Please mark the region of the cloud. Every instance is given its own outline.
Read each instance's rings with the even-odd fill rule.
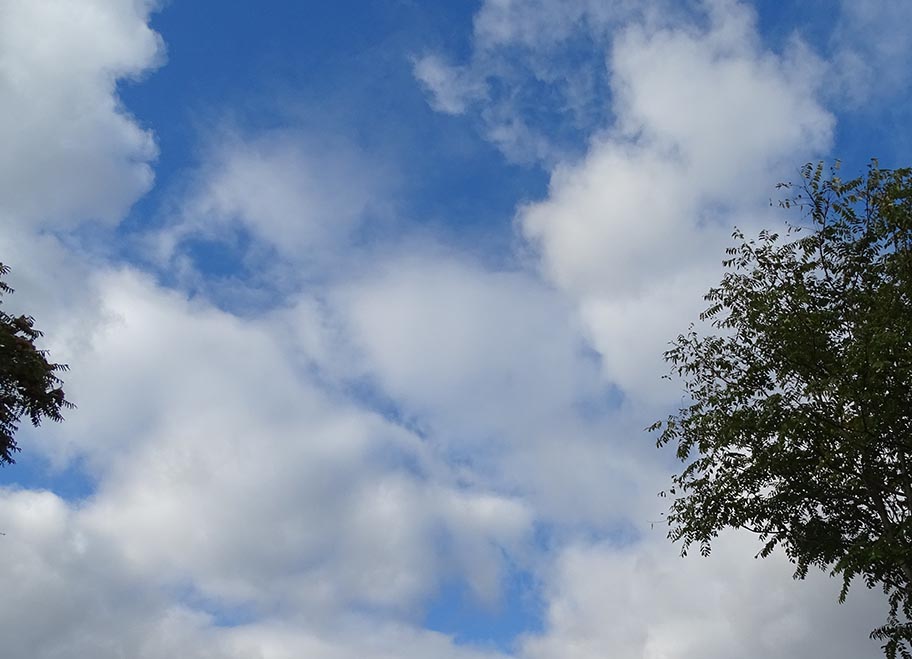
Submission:
[[[415,60],[412,72],[427,90],[432,107],[446,113],[474,116],[484,136],[512,162],[550,167],[567,158],[577,155],[593,131],[602,130],[612,115],[608,68],[604,59],[618,29],[636,19],[650,26],[673,25],[685,12],[679,4],[656,0],[652,2],[573,0],[558,3],[545,0],[487,0],[474,15],[471,53],[464,63],[453,64],[433,52]]]
[[[250,656],[251,644],[274,656],[320,646],[337,656],[399,656],[404,640],[442,656],[475,656],[453,647],[449,638],[415,629],[410,622],[443,580],[464,579],[479,600],[496,601],[505,554],[519,553],[530,535],[532,516],[524,501],[460,481],[421,438],[357,404],[308,370],[310,362],[328,363],[332,355],[289,356],[281,338],[294,333],[275,316],[257,321],[230,315],[203,300],[158,287],[149,276],[69,249],[57,238],[36,235],[44,226],[73,227],[91,218],[115,222],[151,183],[152,140],[116,103],[115,81],[139,74],[158,60],[161,43],[146,24],[148,5],[97,2],[76,19],[65,4],[37,10],[19,4],[6,7],[20,26],[31,20],[48,34],[72,21],[78,31],[71,46],[88,50],[62,70],[60,53],[21,59],[45,77],[33,78],[34,93],[51,94],[57,77],[87,95],[82,101],[97,120],[86,132],[81,113],[22,138],[41,152],[40,131],[81,149],[64,174],[35,169],[7,210],[23,230],[0,230],[5,253],[20,255],[13,277],[21,297],[49,332],[46,345],[72,367],[66,391],[79,405],[63,426],[25,432],[23,444],[50,457],[57,468],[77,460],[88,472],[96,491],[80,504],[70,504],[49,493],[21,492],[3,502],[37,520],[46,513],[49,531],[31,545],[49,554],[43,565],[8,564],[10,579],[27,586],[44,573],[57,575],[53,588],[33,590],[28,609],[47,597],[59,603],[59,628],[31,626],[14,650],[20,657],[52,656],[71,648],[90,656]],[[209,151],[170,239],[177,248],[191,236],[220,241],[224,233],[245,231],[292,263],[315,262],[322,273],[357,239],[383,176],[372,170],[357,150],[285,131],[245,139],[235,136]],[[250,607],[254,618],[269,618],[227,638],[213,632],[209,608]],[[362,625],[372,631],[343,638],[330,628],[357,607],[376,612]],[[290,633],[280,619],[309,619],[311,631]],[[81,611],[63,593],[85,593],[92,586],[95,594]],[[104,566],[79,576],[68,571],[88,564]],[[40,185],[71,185],[74,197]],[[90,46],[82,43],[94,30],[105,35]],[[136,593],[129,605],[119,605],[123,591]],[[67,544],[67,552],[52,554],[55,542]]]
[[[161,63],[164,54],[161,39],[146,23],[153,3],[141,1],[115,2],[105,0],[32,2],[28,0],[4,0],[0,5],[0,99],[3,109],[0,134],[4,147],[0,156],[0,213],[7,222],[65,228],[90,219],[115,224],[136,199],[150,188],[154,176],[149,164],[157,154],[152,132],[142,128],[120,104],[116,89],[118,79],[137,78]]]
[[[781,556],[751,565],[749,537],[723,538],[712,561],[680,561],[674,548],[645,528],[645,520],[658,517],[648,498],[661,487],[662,460],[633,445],[648,415],[669,405],[676,394],[661,384],[661,354],[667,341],[697,316],[703,291],[719,277],[719,263],[734,223],[748,230],[781,223],[781,217],[766,208],[775,181],[788,178],[795,166],[829,149],[835,120],[822,104],[824,63],[795,39],[779,54],[766,49],[758,37],[753,11],[738,2],[708,2],[694,15],[665,19],[616,4],[611,16],[598,23],[581,4],[490,1],[476,14],[474,51],[468,69],[483,78],[491,76],[514,91],[529,83],[518,71],[549,71],[537,56],[555,53],[570,35],[591,37],[605,52],[606,110],[590,123],[585,156],[580,159],[536,147],[531,150],[554,160],[547,198],[519,208],[516,225],[541,255],[541,274],[575,304],[583,333],[598,350],[605,378],[620,387],[625,401],[603,428],[607,446],[630,461],[632,484],[621,484],[620,471],[599,463],[603,481],[584,491],[562,481],[535,509],[544,514],[564,490],[576,491],[580,507],[600,496],[620,502],[628,527],[614,517],[608,541],[598,544],[562,539],[552,571],[540,565],[547,611],[544,632],[524,638],[516,656],[540,659],[547,657],[657,657],[796,656],[820,652],[818,630],[836,625],[845,632],[822,652],[845,657],[877,654],[867,632],[882,620],[883,604],[878,593],[857,592],[849,610],[837,608],[835,588],[817,575],[794,587]],[[479,114],[485,134],[511,157],[535,136],[520,131],[504,142],[495,134],[499,127],[534,122],[523,105],[484,98]],[[586,470],[560,461],[579,445],[580,428],[573,425],[565,438],[547,443],[555,452],[534,454],[532,471],[556,463],[578,478]],[[573,122],[582,103],[567,103],[560,117]],[[491,104],[510,121],[492,122]],[[565,520],[573,518],[564,507],[558,515]]]
[[[883,603],[876,592],[855,589],[844,607],[834,604],[839,584],[812,573],[806,583],[789,580],[790,568],[780,556],[752,563],[747,559],[756,548],[745,536],[722,538],[711,559],[680,559],[658,531],[643,543],[625,548],[602,544],[576,544],[565,547],[544,575],[548,605],[544,631],[524,637],[512,656],[527,659],[603,657],[607,654],[632,659],[750,656],[777,657],[805,656],[820,653],[837,658],[877,655],[876,644],[867,639],[867,631],[878,622]],[[90,656],[106,659],[127,655],[150,659],[177,655],[194,658],[259,656],[269,658],[312,656],[347,658],[436,657],[467,659],[491,659],[505,655],[454,646],[450,638],[396,621],[379,621],[357,614],[339,614],[329,622],[290,618],[220,626],[212,616],[173,602],[171,593],[150,583],[146,574],[139,573],[67,503],[49,493],[4,490],[0,495],[0,513],[6,557],[0,569],[12,597],[6,598],[0,622],[6,640],[5,653],[12,659]]]
[[[177,651],[188,656],[248,656],[254,647],[266,656],[295,656],[295,652],[324,647],[328,656],[399,656],[398,642],[409,642],[408,652],[434,648],[441,656],[477,656],[471,651],[452,648],[446,637],[416,630],[410,621],[443,580],[464,579],[479,600],[498,601],[504,555],[520,556],[531,534],[532,513],[524,502],[471,484],[460,484],[447,465],[417,437],[376,415],[316,387],[307,370],[288,356],[274,318],[252,323],[160,289],[138,273],[125,270],[99,274],[96,280],[106,322],[95,327],[88,343],[73,358],[68,390],[80,405],[63,427],[48,429],[85,458],[99,484],[93,496],[74,507],[48,493],[23,492],[10,502],[17,520],[4,528],[20,542],[31,543],[53,564],[31,569],[9,561],[10,580],[31,585],[37,572],[58,574],[58,591],[34,590],[24,606],[68,589],[80,592],[70,571],[81,562],[104,564],[112,573],[86,572],[77,578],[96,589],[91,606],[77,616],[65,597],[58,602],[67,625],[22,638],[20,656],[51,656],[57,647],[72,645],[96,656],[166,656]],[[213,630],[209,610],[249,610],[255,622],[225,634]],[[144,596],[108,621],[104,608],[116,605],[121,587]],[[333,630],[359,607],[373,612],[353,629]],[[61,542],[79,554],[77,564],[53,550]],[[26,523],[42,524],[37,540],[22,534]],[[15,513],[41,504],[41,514]],[[173,594],[186,591],[193,597],[175,602]],[[306,619],[309,633],[290,623]],[[43,448],[54,452],[53,438]]]
[[[287,341],[304,311],[245,320],[157,286],[134,269],[95,269],[79,294],[95,296],[94,315],[68,317],[87,333],[68,327],[66,316],[55,326],[53,351],[72,363],[67,392],[80,404],[63,426],[44,427],[40,442],[22,441],[31,450],[81,458],[97,484],[96,492],[80,503],[68,503],[49,493],[21,492],[0,496],[0,521],[23,555],[44,558],[7,561],[8,578],[30,591],[20,602],[25,613],[48,597],[56,602],[49,615],[18,634],[11,657],[50,657],[68,647],[93,656],[251,656],[251,652],[280,657],[318,650],[324,656],[494,656],[454,647],[450,638],[414,627],[421,607],[443,581],[464,580],[475,597],[491,605],[499,600],[504,556],[521,557],[530,540],[533,513],[524,501],[461,479],[423,439],[346,399],[307,367],[345,354],[297,354]],[[228,630],[218,627],[220,612],[239,610],[253,621]],[[40,588],[35,583],[52,575],[54,587]]]
[[[415,72],[444,113],[477,113],[486,135],[512,156],[552,168],[548,197],[518,209],[516,228],[535,249],[537,270],[498,270],[402,228],[383,241],[370,231],[390,208],[389,178],[361,149],[291,128],[259,134],[224,133],[203,151],[165,231],[149,237],[163,266],[185,267],[171,290],[134,266],[110,263],[39,231],[97,218],[114,223],[151,183],[152,140],[116,102],[115,81],[139,75],[160,60],[161,44],[147,24],[149,4],[93,1],[76,17],[67,3],[6,3],[7,16],[60,38],[46,56],[27,39],[15,65],[54,109],[7,154],[50,153],[60,169],[29,162],[5,209],[17,225],[0,224],[0,251],[19,255],[15,284],[44,329],[54,358],[71,363],[66,391],[79,405],[63,424],[28,433],[22,445],[87,471],[95,490],[82,501],[68,502],[47,491],[0,490],[0,542],[7,547],[0,575],[10,588],[0,628],[14,659],[62,657],[436,657],[466,659],[504,657],[420,628],[423,608],[445,582],[464,582],[482,607],[496,605],[507,568],[529,571],[543,587],[544,630],[520,639],[511,655],[519,659],[598,656],[641,657],[803,656],[819,650],[847,658],[871,650],[865,634],[880,618],[879,598],[858,597],[842,612],[821,580],[792,586],[781,557],[745,566],[752,548],[740,539],[724,539],[713,561],[679,561],[675,549],[647,528],[669,466],[640,431],[671,395],[657,386],[663,343],[693,316],[734,220],[749,227],[774,220],[760,212],[779,173],[829,145],[834,120],[818,100],[817,63],[796,43],[780,54],[762,47],[749,9],[732,2],[707,2],[696,17],[664,4],[488,0],[475,17],[472,61],[452,66],[433,56],[415,62]],[[250,271],[237,275],[234,292],[247,296],[277,274],[291,279],[263,310],[231,313],[212,287],[192,296],[184,286],[207,279],[206,264],[193,255],[193,241],[229,244]],[[9,86],[12,108],[26,97]],[[553,112],[572,129],[560,135]],[[820,641],[820,628],[840,631]]]
[[[487,0],[482,5],[474,17],[473,31],[477,47],[486,51],[521,45],[532,50],[545,51],[557,44],[578,38],[580,34],[590,30],[604,37],[617,23],[645,14],[650,14],[659,3],[644,3],[627,0],[617,0],[613,2],[601,2],[590,0],[573,0],[563,3],[551,2],[547,0]]]
[[[569,303],[530,272],[488,270],[469,258],[426,246],[422,251],[390,255],[360,276],[340,283],[325,297],[330,329],[346,338],[347,348],[327,351],[333,361],[322,368],[367,385],[379,392],[381,405],[390,406],[450,462],[460,465],[462,477],[485,488],[521,496],[533,506],[542,522],[608,528],[629,514],[640,491],[635,477],[649,481],[650,465],[637,466],[634,457],[611,441],[622,401],[611,397],[599,375],[597,359],[581,334]],[[355,363],[347,365],[337,357],[341,354],[352,354]]]
[[[150,578],[189,583],[208,596],[267,607],[290,606],[325,612],[358,603],[405,612],[429,595],[446,574],[485,574],[477,582],[478,592],[497,592],[501,549],[521,546],[532,519],[524,503],[480,489],[457,487],[442,463],[408,432],[319,389],[284,353],[267,322],[251,323],[159,289],[133,272],[104,275],[99,282],[105,317],[113,320],[96,328],[89,347],[72,356],[68,392],[81,405],[56,432],[75,444],[99,481],[98,491],[82,510],[83,519]],[[426,478],[433,467],[436,480]]]
[[[207,657],[214,655],[200,651],[201,630],[209,624],[205,616],[170,602],[163,592],[152,589],[123,563],[115,550],[80,523],[79,514],[69,504],[48,492],[5,490],[0,491],[0,524],[5,535],[1,537],[5,559],[0,569],[8,596],[0,606],[0,628],[4,637],[4,655],[13,659],[49,659],[53,657],[89,656],[107,659],[126,655],[151,659],[170,656]]]
[[[912,58],[912,45],[904,28],[912,19],[912,7],[908,3],[896,2],[889,0],[868,0],[864,2],[854,2],[843,0],[831,39],[832,54],[831,59],[832,75],[836,88],[851,102],[857,106],[862,106],[874,99],[895,98],[908,90],[910,80],[909,63]]]
[[[577,397],[594,394],[596,382],[564,302],[525,272],[489,271],[467,259],[444,255],[405,255],[380,261],[368,275],[337,287],[330,300],[353,335],[365,374],[376,377],[384,392],[406,403],[414,415],[435,420],[434,431],[459,437],[457,442],[467,447],[475,442],[490,443],[490,438],[518,431],[514,424],[525,423],[519,435],[539,425],[543,419],[572,407]]]
[[[360,615],[339,615],[330,625],[317,625],[313,619],[289,619],[224,626],[211,614],[174,601],[174,590],[158,587],[147,575],[136,571],[104,534],[99,535],[80,510],[50,493],[0,489],[0,522],[5,559],[0,569],[9,596],[0,605],[0,630],[4,637],[4,656],[13,659],[51,659],[61,657],[164,659],[176,656],[198,659],[261,657],[267,659],[315,656],[343,659],[435,656],[450,659],[495,659],[498,654],[455,647],[451,638],[404,623],[376,621]]]
[[[205,266],[188,260],[188,247],[195,241],[218,245],[238,254],[238,261],[253,270],[267,269],[275,273],[275,255],[285,262],[294,264],[297,273],[318,274],[340,267],[345,250],[363,234],[372,235],[380,230],[375,224],[386,221],[395,174],[361,150],[344,142],[289,128],[245,136],[233,129],[223,129],[203,148],[199,167],[189,178],[191,183],[173,199],[175,210],[169,226],[149,237],[153,258],[189,271]]]
[[[464,113],[471,102],[484,96],[484,86],[479,82],[471,79],[469,72],[446,64],[434,55],[429,55],[414,61],[414,76],[424,85],[431,95],[431,101],[434,109],[448,114],[457,115]]]
[[[653,30],[635,22],[616,36],[610,59],[616,120],[612,128],[593,139],[585,159],[554,168],[547,199],[522,207],[517,218],[524,234],[539,248],[545,275],[576,300],[591,337],[603,357],[607,376],[627,391],[649,398],[665,342],[684,327],[681,319],[696,318],[702,292],[717,277],[718,263],[734,223],[751,228],[762,222],[776,222],[765,209],[774,181],[786,178],[796,163],[809,159],[829,147],[834,119],[817,101],[814,66],[796,64],[796,55],[775,55],[759,46],[751,11],[732,3],[716,3],[708,14],[709,26]]]
[[[710,559],[693,556],[682,560],[658,529],[639,544],[621,549],[606,545],[581,544],[564,548],[546,585],[549,600],[545,632],[525,638],[520,655],[526,659],[587,659],[608,656],[630,659],[721,659],[733,656],[775,658],[823,656],[845,659],[879,655],[877,643],[868,639],[869,631],[881,623],[885,607],[881,593],[857,585],[844,606],[836,604],[840,583],[815,572],[800,583],[789,578],[793,568],[778,554],[764,560],[750,561],[759,548],[752,537],[730,534],[720,538]]]

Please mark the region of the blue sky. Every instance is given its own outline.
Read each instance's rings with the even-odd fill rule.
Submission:
[[[658,658],[879,656],[867,634],[884,613],[878,594],[859,591],[838,607],[835,585],[819,574],[795,584],[784,556],[755,562],[752,539],[726,534],[711,559],[681,559],[654,524],[674,462],[641,430],[680,402],[674,385],[661,380],[663,346],[696,317],[735,224],[751,232],[787,220],[769,201],[805,161],[841,159],[849,172],[861,172],[871,156],[892,167],[911,162],[909,5],[897,2],[793,2],[566,0],[243,2],[120,0],[0,0],[0,91],[7,116],[0,120],[0,255],[17,293],[3,303],[34,315],[55,360],[68,363],[67,392],[78,405],[63,424],[21,429],[21,460],[0,472],[0,542],[7,547],[0,573],[9,590],[0,625],[9,657],[227,657]]]
[[[152,25],[166,37],[169,60],[186,61],[184,67],[164,66],[139,83],[124,84],[121,95],[127,106],[144,125],[167,127],[156,132],[162,153],[157,165],[158,186],[141,203],[156,206],[182,173],[196,165],[211,122],[229,123],[238,130],[253,131],[292,127],[342,140],[368,153],[396,175],[395,204],[412,221],[433,224],[436,230],[456,229],[453,239],[481,231],[500,253],[507,249],[510,217],[517,200],[542,194],[547,182],[546,172],[510,165],[476,132],[470,120],[455,121],[432,111],[412,73],[412,59],[440,46],[459,52],[468,49],[473,11],[469,5],[425,7],[410,3],[366,2],[334,3],[312,6],[296,2],[275,2],[266,11],[242,2],[223,9],[217,28],[212,25],[212,9],[204,3],[174,3],[152,18]]]

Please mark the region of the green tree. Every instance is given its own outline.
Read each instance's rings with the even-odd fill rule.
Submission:
[[[0,465],[15,463],[12,455],[20,450],[14,437],[23,414],[37,427],[45,417],[55,421],[62,421],[61,409],[73,408],[72,403],[66,399],[58,373],[68,370],[66,365],[48,362],[46,351],[37,349],[34,342],[43,334],[34,327],[34,319],[28,315],[12,316],[0,310]],[[13,289],[0,279],[0,295],[13,293]],[[0,277],[5,276],[10,269],[0,262]]]
[[[796,566],[796,578],[804,578],[812,566],[842,577],[841,602],[855,579],[886,592],[890,613],[885,625],[872,632],[889,658],[912,656],[912,300],[912,169],[882,170],[874,160],[866,175],[849,181],[840,180],[838,163],[827,176],[822,165],[803,167],[799,185],[781,184],[790,196],[779,205],[803,211],[801,226],[790,226],[783,236],[766,231],[753,240],[735,231],[735,246],[728,249],[724,277],[705,297],[708,307],[700,316],[705,332],[693,328],[678,337],[665,354],[672,376],[683,380],[686,397],[681,410],[650,428],[659,431],[658,446],[673,445],[684,465],[665,495],[672,497],[668,537],[708,555],[712,540],[725,528],[747,529],[761,538],[760,558],[781,547]]]

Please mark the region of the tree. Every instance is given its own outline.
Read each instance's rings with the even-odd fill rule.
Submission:
[[[38,426],[44,417],[58,422],[63,419],[61,410],[75,407],[66,399],[61,380],[57,374],[67,370],[67,365],[48,362],[46,351],[37,349],[34,342],[43,334],[34,327],[34,319],[30,316],[12,316],[0,310],[0,465],[14,464],[13,454],[20,451],[15,439],[21,417],[26,415],[34,426]],[[0,279],[0,296],[13,293],[13,289]],[[0,262],[0,277],[7,275],[10,269]]]
[[[873,161],[865,177],[841,181],[838,164],[825,176],[823,165],[805,165],[799,185],[779,184],[791,196],[779,205],[803,211],[803,226],[790,226],[783,236],[766,230],[751,240],[736,230],[721,282],[704,296],[709,306],[701,315],[706,333],[692,327],[673,342],[665,355],[673,376],[684,380],[685,402],[677,412],[650,428],[659,431],[658,446],[673,445],[684,466],[665,495],[673,497],[669,514],[669,538],[708,555],[712,540],[725,528],[748,529],[761,538],[760,558],[781,547],[796,566],[795,578],[804,578],[812,566],[842,577],[841,603],[856,577],[870,587],[882,587],[889,601],[887,624],[872,632],[889,658],[912,656],[912,246],[912,169],[883,170]]]

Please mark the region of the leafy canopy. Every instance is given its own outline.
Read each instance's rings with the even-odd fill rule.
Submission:
[[[856,577],[869,587],[882,586],[891,607],[887,624],[873,632],[889,657],[912,657],[912,344],[912,169],[881,170],[874,160],[865,176],[843,182],[837,165],[825,176],[823,165],[805,165],[799,185],[781,184],[791,196],[780,205],[803,211],[803,226],[791,226],[784,237],[766,230],[753,240],[736,230],[721,283],[704,296],[709,306],[699,317],[715,330],[704,336],[692,327],[673,342],[665,355],[673,375],[683,380],[687,402],[677,413],[651,427],[660,431],[658,446],[673,445],[684,466],[670,489],[669,538],[709,554],[711,542],[724,528],[746,528],[761,537],[763,558],[779,545],[796,566],[796,578],[803,578],[813,566],[843,577],[842,602]]]
[[[65,365],[48,362],[46,351],[35,348],[35,341],[43,334],[34,327],[34,319],[29,316],[11,316],[0,309],[0,465],[15,463],[12,455],[20,450],[14,437],[23,414],[37,427],[44,417],[57,421],[62,421],[61,409],[73,408],[72,403],[66,399],[58,373],[68,369]],[[0,280],[0,296],[14,292],[4,281]],[[0,262],[0,276],[6,275],[10,269]]]

